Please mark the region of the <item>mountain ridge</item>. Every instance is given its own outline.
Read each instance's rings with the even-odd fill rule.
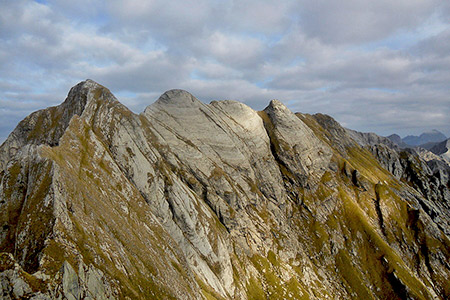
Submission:
[[[407,148],[420,147],[425,148],[429,150],[432,146],[443,141],[447,139],[445,135],[439,131],[435,129],[427,132],[423,132],[420,136],[411,135],[405,136],[407,137],[402,138],[396,134],[393,134],[387,137],[399,146],[403,148]]]
[[[134,114],[123,105],[105,88],[89,80],[79,84],[69,92],[68,103],[77,98],[82,105],[66,113],[52,108],[25,119],[0,147],[1,174],[0,247],[5,262],[0,269],[3,293],[12,299],[22,296],[51,298],[58,294],[68,298],[129,299],[168,298],[205,299],[320,299],[328,297],[377,299],[410,297],[419,299],[446,298],[450,293],[444,282],[449,275],[449,214],[448,169],[441,165],[429,165],[414,153],[397,149],[383,138],[344,129],[328,115],[293,114],[280,101],[271,101],[265,110],[258,112],[241,103],[233,101],[214,101],[206,105],[186,91],[170,90],[139,114]],[[40,127],[36,125],[40,115],[49,117]]]

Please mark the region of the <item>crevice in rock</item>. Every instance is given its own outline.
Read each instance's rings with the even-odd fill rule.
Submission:
[[[175,220],[177,217],[173,203],[170,196],[169,184],[166,181],[164,184],[164,197],[166,200],[168,204],[170,212],[171,212],[173,221],[179,226]]]
[[[406,286],[397,275],[395,270],[390,264],[384,255],[380,259],[382,271],[381,275],[385,278],[389,287],[390,292],[385,295],[389,295],[389,299],[396,299],[407,300],[414,299],[410,294]],[[389,292],[386,289],[385,292]]]
[[[358,180],[358,175],[359,177],[358,171],[356,169],[351,172],[351,180],[354,186],[359,187],[360,187]]]
[[[402,300],[407,300],[411,299],[405,285],[400,281],[396,275],[395,270],[391,272],[387,272],[386,274],[388,281],[392,287],[393,290],[398,297]]]
[[[416,252],[417,267],[419,267],[421,256],[423,257],[425,265],[429,273],[433,276],[433,269],[430,262],[430,255],[425,235],[424,237],[422,231],[423,225],[420,219],[420,211],[412,209],[408,211],[408,220],[407,224],[409,228],[413,231],[415,240],[418,244],[419,248],[419,252],[417,254]]]
[[[257,113],[261,118],[263,122],[264,128],[266,132],[269,139],[270,152],[276,163],[282,177],[285,188],[288,193],[294,201],[298,202],[299,194],[295,191],[298,190],[294,187],[298,185],[295,179],[295,175],[290,172],[289,168],[286,164],[280,157],[276,148],[277,148],[274,140],[277,139],[273,135],[272,129],[273,125],[269,123],[267,114],[263,111]]]
[[[204,191],[202,197],[202,198],[207,205],[214,213],[218,219],[219,221],[224,227],[227,231],[229,234],[231,229],[229,224],[225,220],[222,212],[219,205],[215,205],[212,201],[208,195],[208,190],[206,186],[204,186]],[[220,196],[216,195],[216,196],[220,198]]]
[[[376,198],[374,199],[375,209],[377,214],[379,226],[383,235],[386,236],[386,230],[384,224],[384,220],[380,204],[381,199],[380,196],[380,192],[378,188],[378,185],[376,185],[375,188],[375,194]]]

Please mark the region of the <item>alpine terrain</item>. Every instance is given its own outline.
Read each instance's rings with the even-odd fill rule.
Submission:
[[[237,101],[214,101],[206,105],[184,90],[169,90],[140,114],[135,114],[117,100],[108,89],[88,79],[73,87],[61,105],[34,112],[19,123],[0,148],[0,299],[363,299],[450,299],[450,201],[449,164],[444,160],[430,158],[426,162],[414,149],[401,149],[387,138],[346,129],[327,115],[295,114],[279,101],[273,99],[263,111],[256,111]]]

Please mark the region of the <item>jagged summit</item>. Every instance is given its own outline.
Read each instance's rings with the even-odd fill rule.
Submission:
[[[86,80],[79,83],[71,88],[66,99],[61,105],[66,109],[70,109],[75,107],[79,107],[76,111],[80,116],[82,112],[88,101],[96,97],[98,98],[101,94],[107,94],[111,98],[115,98],[109,90],[103,86],[96,82],[90,79],[86,79]]]
[[[276,99],[274,99],[270,101],[268,106],[264,109],[265,111],[268,110],[280,110],[284,111],[289,109],[280,101]]]
[[[172,90],[165,93],[141,114],[135,114],[118,102],[108,89],[89,79],[72,88],[66,100],[60,105],[33,113],[20,123],[0,149],[0,297],[7,299],[240,299],[449,299],[450,216],[449,167],[438,160],[424,161],[413,151],[402,151],[376,134],[365,134],[346,129],[327,115],[295,114],[279,101],[272,100],[265,110],[258,112],[237,101],[214,101],[206,105],[186,91]]]
[[[57,106],[51,107],[34,112],[21,121],[13,132],[14,138],[20,139],[24,142],[36,144],[43,144],[53,145],[57,144],[59,139],[64,132],[73,115],[77,115],[81,116],[88,102],[101,99],[103,101],[115,101],[116,99],[108,89],[90,79],[88,79],[71,88],[64,102]]]
[[[57,146],[61,138],[64,134],[70,122],[75,115],[82,116],[88,106],[89,107],[87,115],[92,114],[94,109],[99,105],[106,105],[115,104],[120,105],[115,97],[108,89],[92,80],[88,79],[79,83],[71,88],[65,100],[59,105],[34,112],[21,121],[0,147],[0,168],[4,168],[4,162],[9,160],[14,157],[17,152],[26,145],[32,145],[36,146],[41,145]]]

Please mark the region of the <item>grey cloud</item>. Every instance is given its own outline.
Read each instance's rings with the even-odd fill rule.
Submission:
[[[137,92],[146,92],[158,90],[162,91],[170,89],[175,87],[188,78],[191,70],[189,63],[182,58],[172,57],[162,52],[157,52],[151,55],[144,56],[141,61],[131,61],[121,65],[113,65],[99,68],[93,67],[90,71],[92,78],[113,89]]]
[[[425,1],[419,0],[403,0],[393,1],[387,0],[375,1],[367,0],[329,1],[322,1],[306,0],[301,2],[300,11],[300,23],[308,35],[314,37],[318,37],[328,43],[359,43],[382,39],[402,29],[411,29],[425,21],[437,8],[441,1],[435,0],[429,0]]]
[[[420,96],[413,93],[401,94],[391,94],[380,91],[370,93],[370,97],[365,89],[348,89],[333,93],[312,93],[305,98],[310,99],[316,99],[312,101],[297,102],[298,104],[294,106],[293,110],[311,113],[319,112],[330,114],[345,126],[363,131],[369,131],[384,135],[388,135],[395,132],[401,135],[405,135],[413,133],[420,134],[423,130],[436,129],[440,130],[448,135],[450,120],[450,107],[444,103],[449,101],[444,95],[436,96],[429,99],[424,99]]]
[[[286,103],[292,110],[310,113],[321,112],[330,114],[350,128],[388,134],[397,130],[401,135],[409,130],[437,128],[450,136],[449,104],[450,60],[450,5],[438,0],[362,1],[256,1],[141,1],[137,0],[125,1],[81,0],[77,2],[49,0],[47,6],[31,1],[20,0],[3,2],[0,14],[0,98],[1,104],[0,119],[13,122],[6,114],[25,116],[32,110],[61,102],[72,85],[89,77],[111,89],[122,102],[138,113],[166,90],[173,88],[186,89],[205,102],[221,99],[235,99],[246,103],[256,109],[263,109],[271,99],[277,98]]]

